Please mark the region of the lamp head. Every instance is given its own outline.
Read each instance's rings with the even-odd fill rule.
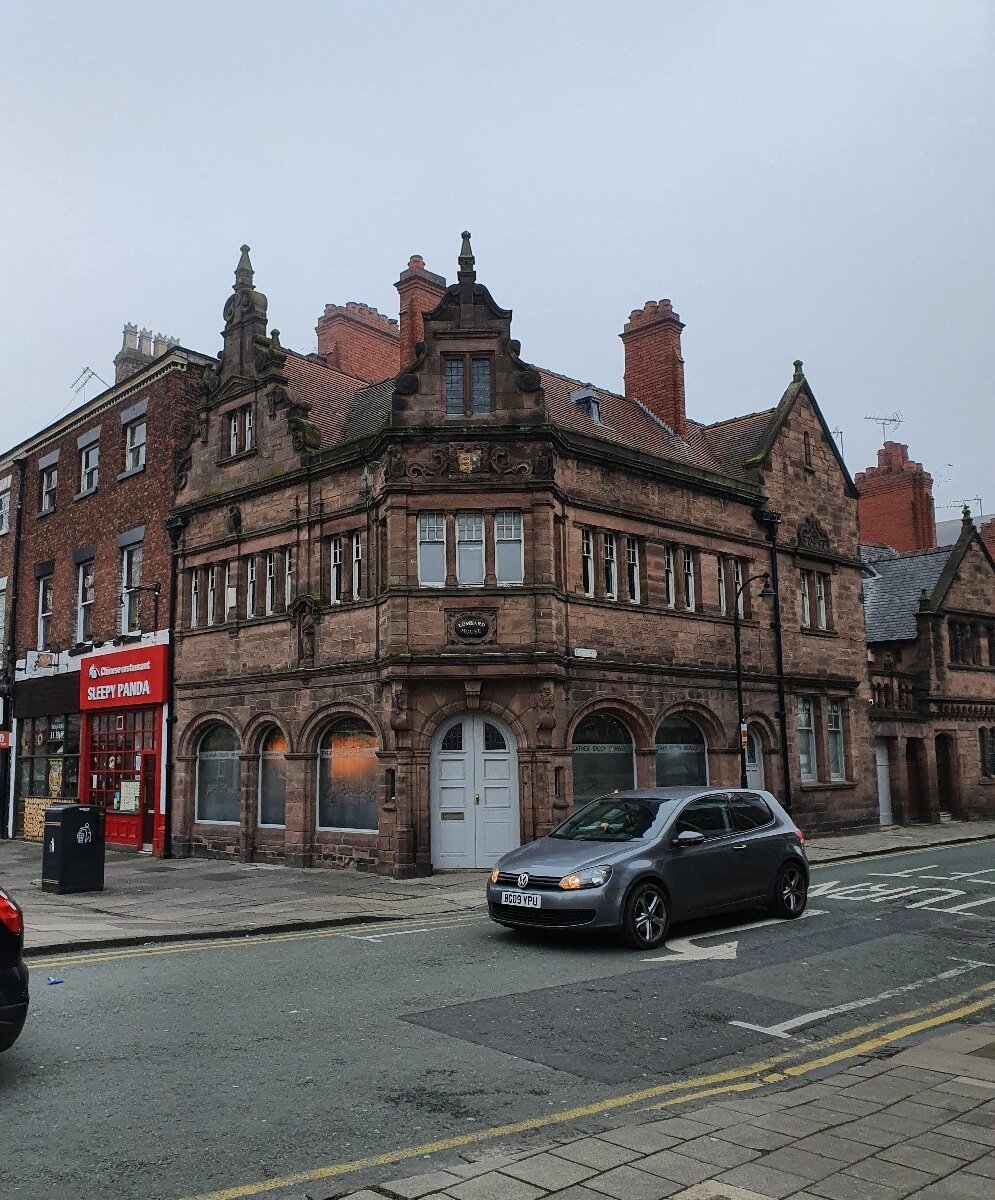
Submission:
[[[765,572],[763,578],[763,586],[759,594],[762,599],[770,599],[774,598],[775,592],[771,584],[769,573]]]

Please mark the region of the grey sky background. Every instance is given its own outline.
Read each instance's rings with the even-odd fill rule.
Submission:
[[[688,415],[706,422],[776,404],[798,356],[854,473],[873,461],[882,432],[864,416],[901,410],[906,420],[896,435],[934,473],[937,505],[980,495],[987,515],[995,510],[991,352],[995,307],[995,8],[988,0],[674,2],[384,3],[304,2],[2,3],[0,46],[0,312],[4,336],[0,445],[10,446],[77,402],[70,386],[86,365],[109,381],[125,320],[178,336],[185,345],[215,354],[240,243],[250,243],[257,281],[285,344],[308,352],[324,303],[362,300],[396,316],[394,282],[413,252],[452,281],[462,228],[471,229],[479,277],[514,315],[526,360],[620,390],[624,357],[618,335],[631,308],[668,296],[684,321]]]

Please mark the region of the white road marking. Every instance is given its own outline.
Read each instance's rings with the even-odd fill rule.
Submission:
[[[787,923],[788,919],[782,918],[768,918],[763,920],[751,922],[705,934],[700,934],[692,938],[681,938],[668,940],[665,944],[667,949],[676,953],[659,957],[643,958],[643,962],[677,962],[700,961],[710,959],[736,959],[738,942],[725,943],[715,947],[701,947],[697,943],[704,939],[720,936],[725,937],[731,934]],[[806,909],[798,920],[825,915],[827,910]],[[711,951],[723,951],[719,953],[708,953]]]
[[[450,929],[466,927],[469,923],[448,923],[444,925],[414,929],[395,931],[389,931],[372,935],[343,935],[352,940],[360,940],[369,942],[378,943],[384,939],[415,934],[432,933]]]
[[[830,1017],[852,1011],[911,992],[929,984],[947,980],[983,967],[992,969],[991,964],[969,960],[956,960],[964,964],[931,977],[914,981],[896,988],[887,990],[874,996],[862,998],[829,1008],[806,1013],[783,1022],[767,1027],[751,1023],[733,1020],[728,1024],[782,1039],[791,1039],[794,1030]]]
[[[982,899],[970,901],[950,907],[944,908],[929,906],[925,906],[931,911],[956,914],[963,913],[968,910],[987,905],[995,904],[995,896],[990,896]],[[987,914],[971,914],[974,915],[989,915]]]

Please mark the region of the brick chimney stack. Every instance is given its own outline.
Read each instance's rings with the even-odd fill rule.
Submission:
[[[423,256],[414,254],[395,285],[400,295],[400,366],[403,371],[415,361],[415,345],[424,340],[424,327],[423,314],[434,310],[444,297],[447,285],[445,277],[426,270]]]
[[[991,555],[995,558],[995,518],[991,518],[983,522],[979,527],[978,531],[981,539]]]
[[[686,429],[684,362],[681,352],[681,332],[684,326],[668,299],[647,302],[643,308],[632,311],[621,335],[625,352],[624,392],[627,398],[639,401],[670,427],[678,437],[684,437]]]
[[[358,302],[349,302],[343,306],[330,304],[325,306],[324,312],[316,327],[318,351],[328,365],[368,383],[379,382],[396,375],[399,370],[399,334],[397,321],[378,312],[376,308]]]
[[[900,552],[934,548],[936,544],[935,514],[932,492],[932,477],[921,464],[908,458],[908,446],[887,440],[877,454],[877,465],[857,474],[854,481],[858,492],[857,508],[860,539],[865,543],[885,544]]]
[[[115,369],[115,384],[120,383],[136,373],[162,354],[178,344],[177,339],[158,333],[154,335],[147,329],[140,330],[133,324],[124,325],[122,348],[115,357],[113,361]]]

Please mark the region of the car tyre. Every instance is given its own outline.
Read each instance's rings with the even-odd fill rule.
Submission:
[[[773,916],[785,919],[795,919],[801,916],[805,909],[807,901],[808,883],[807,874],[802,866],[793,862],[786,862],[779,870],[773,898],[769,906],[769,910]]]
[[[636,949],[646,950],[660,947],[667,937],[670,916],[668,899],[662,887],[652,880],[644,880],[634,887],[627,898],[623,915],[621,937],[624,944]]]

